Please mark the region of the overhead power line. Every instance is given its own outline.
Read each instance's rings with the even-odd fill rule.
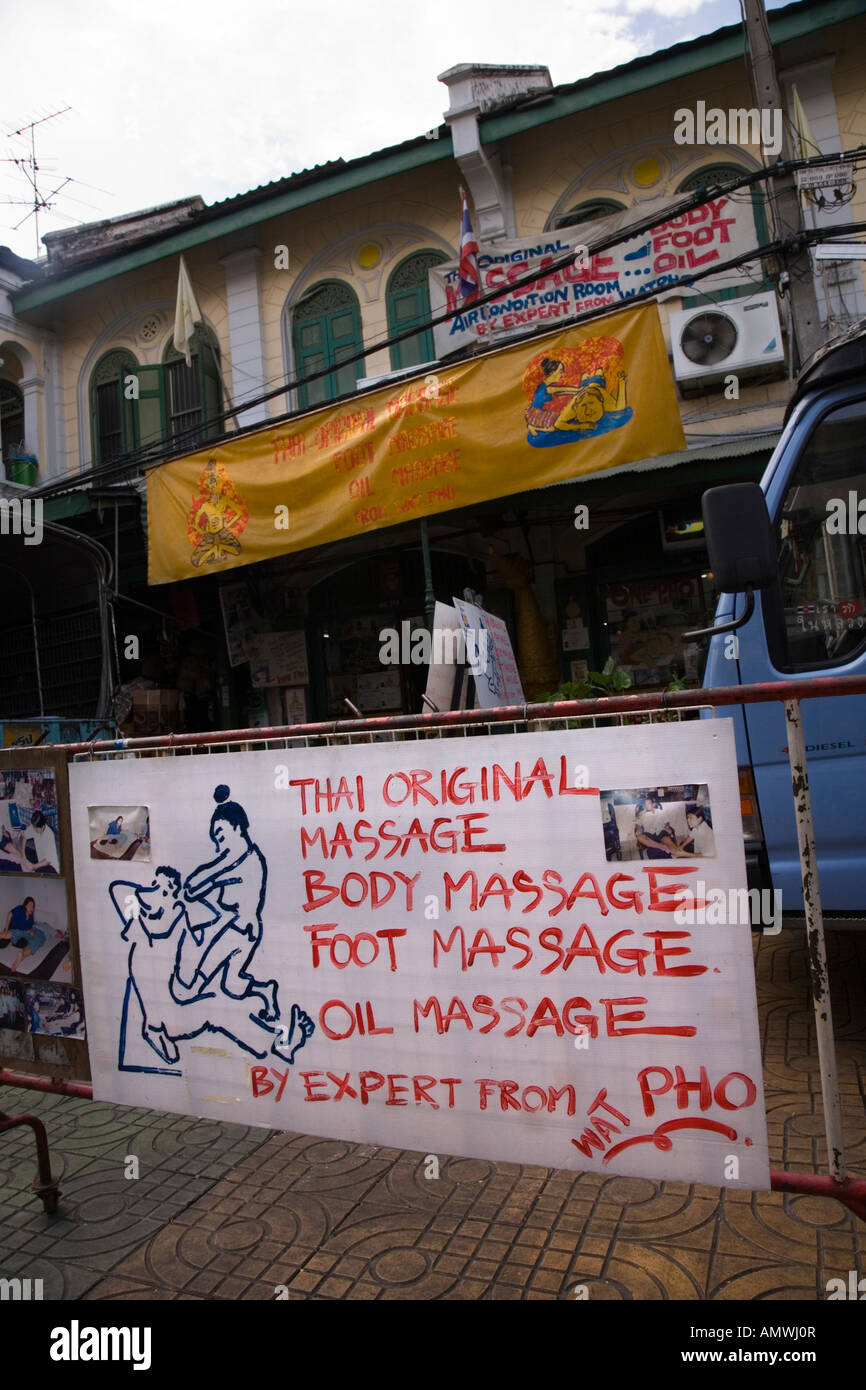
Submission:
[[[309,409],[294,411],[201,441],[203,432],[237,415],[328,376],[337,364],[331,363],[317,370],[281,383],[278,387],[212,416],[167,440],[131,451],[106,464],[98,465],[71,478],[59,479],[38,491],[44,499],[95,484],[111,485],[194,450],[215,447],[309,413]],[[587,244],[585,255],[589,258],[705,203],[711,196],[727,196],[732,192],[797,169],[821,167],[866,156],[866,145],[852,151],[806,159],[791,160],[745,173],[738,178],[710,184],[629,225]],[[567,321],[569,327],[588,322],[679,289],[687,293],[701,280],[764,258],[789,253],[811,244],[866,233],[866,223],[853,223],[841,227],[808,229],[763,245],[676,282],[650,290],[640,290],[620,304],[589,310]],[[443,324],[466,312],[502,298],[504,291],[500,286],[472,302],[369,344],[342,358],[338,366],[346,366]],[[572,247],[567,253],[552,259],[541,274],[537,266],[507,288],[512,295],[575,264],[575,251]],[[508,346],[551,332],[549,325],[507,338]],[[327,402],[331,406],[363,398],[363,394],[355,391]],[[494,350],[505,343],[496,343],[483,351]]]

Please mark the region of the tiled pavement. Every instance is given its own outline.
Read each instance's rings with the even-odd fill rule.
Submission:
[[[58,1215],[48,1216],[28,1185],[36,1174],[35,1149],[31,1130],[23,1127],[0,1135],[0,1270],[5,1277],[43,1278],[45,1299],[78,1299],[131,1251],[154,1236],[261,1146],[270,1131],[208,1122],[173,1115],[0,1087],[0,1108],[11,1114],[29,1112],[44,1120],[51,1150],[52,1173],[60,1179],[61,1195]],[[135,1154],[139,1164],[138,1180],[125,1178],[125,1156]]]
[[[828,1278],[866,1275],[866,1226],[829,1199],[746,1192],[443,1158],[438,1181],[425,1178],[423,1155],[19,1092],[48,1123],[55,1169],[63,1171],[62,1214],[47,1218],[27,1188],[33,1173],[29,1136],[0,1135],[0,1266],[5,1274],[45,1278],[45,1297],[73,1299],[275,1299],[279,1285],[294,1299],[568,1299],[584,1284],[591,1299],[823,1300]],[[801,937],[787,930],[778,937],[755,937],[772,1167],[826,1172],[818,1067]],[[830,936],[830,961],[849,1171],[866,1175],[866,992],[863,976],[866,942],[853,934]],[[122,1161],[129,1152],[140,1157],[140,1179],[125,1180]]]

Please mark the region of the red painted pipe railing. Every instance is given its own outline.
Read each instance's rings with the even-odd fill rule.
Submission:
[[[426,730],[435,728],[521,722],[555,718],[603,717],[615,714],[721,706],[850,695],[866,693],[866,676],[808,678],[737,686],[597,697],[587,699],[519,705],[486,709],[348,719],[295,725],[162,735],[51,746],[55,750],[70,754],[95,753],[217,745],[229,742],[258,742],[279,739],[373,733],[394,730]]]
[[[771,1190],[789,1193],[831,1198],[839,1201],[866,1223],[866,1179],[847,1177],[839,1181],[828,1175],[771,1170]]]
[[[0,1084],[57,1094],[73,1096],[82,1099],[93,1099],[92,1084],[58,1080],[44,1076],[37,1076],[19,1073],[5,1068],[0,1068]]]

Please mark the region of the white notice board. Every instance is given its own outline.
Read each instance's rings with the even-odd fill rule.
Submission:
[[[750,926],[744,919],[703,925],[687,905],[713,898],[735,903],[746,882],[732,723],[716,721],[178,758],[86,762],[69,768],[76,887],[94,1095],[99,1099],[429,1152],[727,1186],[770,1187]],[[151,861],[120,863],[91,858],[87,808],[115,802],[148,808]]]

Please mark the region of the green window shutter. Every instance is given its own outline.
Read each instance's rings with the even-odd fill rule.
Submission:
[[[139,441],[142,446],[159,443],[164,439],[166,434],[162,384],[162,367],[158,365],[144,365],[137,369],[139,385],[138,419]]]
[[[386,294],[389,336],[416,326],[421,327],[429,322],[431,315],[428,280],[427,275],[430,268],[446,259],[445,255],[436,251],[424,251],[412,255],[399,264],[389,278]],[[422,332],[393,345],[390,352],[392,370],[418,365],[434,360],[435,353],[432,330],[424,328]]]
[[[293,309],[293,341],[295,357],[296,376],[301,379],[313,372],[331,367],[326,375],[299,388],[299,400],[302,408],[312,407],[354,390],[358,378],[364,374],[363,360],[344,362],[363,347],[359,303],[353,290],[343,282],[329,281],[313,286]]]
[[[90,405],[92,453],[95,463],[107,463],[134,449],[138,443],[138,414],[136,400],[127,398],[125,390],[125,377],[138,372],[138,365],[133,354],[125,349],[115,349],[103,356],[92,372],[90,382]]]

